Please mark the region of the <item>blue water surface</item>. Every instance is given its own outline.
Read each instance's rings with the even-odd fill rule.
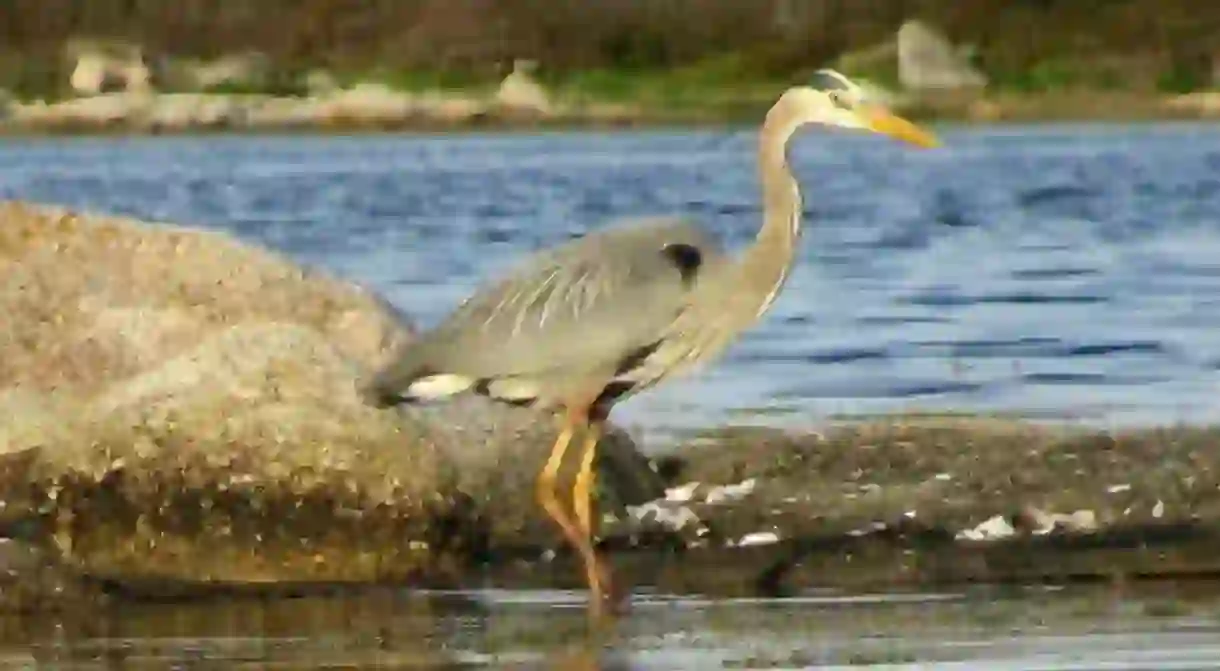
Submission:
[[[789,151],[805,191],[806,235],[788,287],[766,319],[705,372],[629,401],[616,412],[619,421],[648,432],[734,421],[793,425],[891,411],[976,411],[1116,424],[1212,421],[1220,415],[1220,128],[1210,124],[942,127],[943,149],[919,152],[878,138],[813,132],[800,137]],[[732,246],[748,244],[761,220],[752,130],[508,134],[60,139],[5,140],[0,146],[0,196],[223,229],[376,288],[426,328],[478,285],[528,252],[632,215],[685,214],[705,223]]]

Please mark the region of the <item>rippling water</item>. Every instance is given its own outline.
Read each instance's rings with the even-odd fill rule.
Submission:
[[[901,410],[966,410],[1117,423],[1214,420],[1220,413],[1217,366],[1220,352],[1220,127],[1196,125],[944,128],[945,149],[918,153],[875,138],[810,133],[790,151],[805,188],[807,235],[788,288],[766,320],[705,373],[625,403],[618,418],[641,429],[664,429],[727,421],[787,422]],[[630,215],[683,213],[703,221],[733,245],[748,243],[760,219],[751,132],[706,131],[434,136],[88,139],[8,141],[0,146],[0,195],[221,228],[374,286],[426,326],[436,321],[487,275],[504,269],[522,254]]]

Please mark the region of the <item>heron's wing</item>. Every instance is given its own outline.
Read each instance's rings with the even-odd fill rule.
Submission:
[[[470,378],[482,378],[587,371],[613,366],[655,342],[686,305],[692,286],[704,269],[722,259],[723,251],[714,237],[688,220],[667,218],[643,220],[597,232],[533,256],[504,279],[473,295],[426,337],[429,368]]]

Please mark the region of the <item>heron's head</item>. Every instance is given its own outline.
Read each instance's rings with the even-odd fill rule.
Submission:
[[[823,69],[815,72],[809,83],[787,89],[770,113],[780,115],[781,123],[791,132],[804,125],[811,124],[879,133],[921,147],[935,147],[939,145],[938,139],[928,131],[897,115],[879,103],[870,101],[861,87],[843,75],[831,69]]]

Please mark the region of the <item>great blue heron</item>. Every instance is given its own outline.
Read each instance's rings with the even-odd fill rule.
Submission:
[[[592,613],[602,614],[611,576],[592,544],[591,494],[596,446],[613,404],[718,355],[736,336],[763,316],[785,283],[800,233],[801,194],[786,160],[786,143],[800,127],[810,124],[878,132],[924,147],[937,146],[936,137],[864,98],[860,88],[840,73],[827,69],[816,72],[810,84],[787,89],[769,111],[760,132],[758,158],[764,210],[763,223],[754,243],[735,258],[727,257],[715,239],[697,225],[682,218],[654,218],[595,232],[535,255],[502,280],[475,293],[438,326],[420,335],[362,387],[363,398],[377,407],[472,392],[506,402],[560,411],[564,421],[549,458],[537,479],[539,502],[584,560]],[[574,521],[562,508],[556,494],[556,477],[569,444],[578,428],[585,429],[580,467],[572,488]]]

